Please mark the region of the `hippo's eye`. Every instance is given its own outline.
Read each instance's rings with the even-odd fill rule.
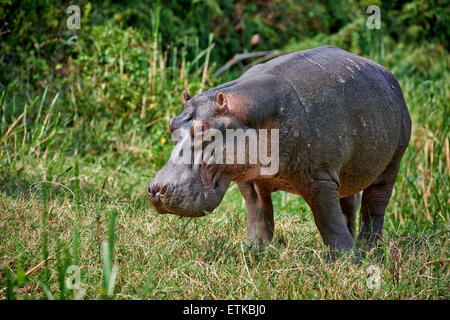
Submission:
[[[186,122],[190,122],[193,118],[193,113],[191,113],[182,121]]]
[[[190,129],[190,133],[193,138],[194,136],[194,134],[198,134],[203,135],[207,129],[208,128],[208,124],[207,122],[203,120],[198,120],[200,121],[195,121],[191,124]]]

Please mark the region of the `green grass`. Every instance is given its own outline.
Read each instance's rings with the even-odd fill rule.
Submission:
[[[335,263],[325,262],[325,250],[309,209],[300,197],[282,192],[273,194],[276,227],[273,247],[260,251],[245,246],[246,210],[237,186],[232,184],[220,206],[209,216],[197,219],[155,214],[146,198],[146,185],[168,157],[171,147],[167,121],[181,109],[181,90],[187,84],[193,94],[212,85],[208,63],[209,50],[201,51],[193,62],[183,61],[170,67],[164,64],[158,51],[153,57],[144,83],[148,109],[125,109],[123,118],[112,116],[107,107],[115,96],[103,95],[99,85],[94,86],[83,77],[73,79],[66,89],[57,91],[50,86],[34,98],[20,99],[4,93],[1,100],[0,161],[0,299],[73,299],[80,293],[65,286],[68,266],[79,265],[84,299],[411,299],[449,299],[449,169],[450,165],[448,59],[444,52],[432,65],[439,71],[430,74],[408,73],[412,65],[397,55],[406,48],[386,48],[383,61],[399,78],[413,119],[413,135],[402,165],[385,221],[384,240],[377,248],[363,253],[363,264],[357,267],[344,259]],[[379,289],[369,289],[371,264],[379,268],[381,280]],[[93,59],[97,83],[108,81],[96,68],[101,64]],[[103,113],[90,114],[96,105],[106,106]],[[110,74],[119,74],[120,65],[112,63]],[[131,87],[123,95],[133,97],[136,89]]]

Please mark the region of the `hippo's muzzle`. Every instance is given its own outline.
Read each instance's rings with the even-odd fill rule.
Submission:
[[[204,173],[205,169],[198,165],[194,166],[175,164],[169,161],[156,175],[147,188],[148,197],[152,205],[159,214],[169,213],[189,217],[199,217],[213,211],[220,203],[225,193],[229,183],[228,179],[221,177],[218,172],[214,175]],[[212,178],[208,179],[210,183],[205,184],[205,176]]]

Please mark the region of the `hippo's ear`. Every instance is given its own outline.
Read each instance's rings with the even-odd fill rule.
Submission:
[[[187,102],[187,101],[191,99],[191,97],[187,92],[185,89],[183,92],[183,103],[186,104]]]
[[[223,92],[219,92],[216,97],[216,101],[218,105],[219,109],[219,112],[223,112],[227,107],[227,99],[224,93]]]

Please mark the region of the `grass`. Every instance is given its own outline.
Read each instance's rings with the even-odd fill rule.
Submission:
[[[106,97],[78,78],[63,92],[47,87],[43,93],[24,101],[4,93],[1,99],[0,166],[0,299],[70,299],[82,297],[86,299],[407,299],[449,299],[449,170],[450,166],[448,65],[445,55],[438,60],[444,63],[435,75],[413,76],[408,74],[408,64],[394,55],[383,57],[383,61],[399,78],[413,119],[413,135],[404,159],[385,221],[385,239],[377,248],[365,252],[362,266],[355,266],[344,259],[334,263],[324,261],[325,251],[310,210],[300,197],[282,192],[273,194],[276,227],[273,248],[260,251],[244,246],[246,230],[246,209],[237,187],[232,184],[220,206],[209,216],[197,220],[156,214],[146,200],[146,185],[168,157],[171,147],[167,123],[169,118],[180,111],[181,89],[186,83],[194,93],[213,84],[210,79],[209,53],[212,48],[212,38],[208,49],[201,51],[192,63],[183,60],[180,67],[167,67],[163,52],[155,51],[157,41],[146,49],[151,51],[144,105],[150,109],[137,108],[121,120],[104,113],[88,117],[87,104],[91,95],[101,103]],[[81,287],[73,290],[65,285],[70,264],[80,266]],[[117,63],[109,72],[126,78],[127,67]],[[370,288],[377,271],[380,276],[379,288]]]

